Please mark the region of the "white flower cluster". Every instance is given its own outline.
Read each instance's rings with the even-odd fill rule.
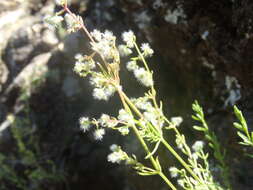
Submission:
[[[163,114],[162,114],[161,110],[158,110],[154,108],[150,109],[149,109],[143,113],[144,117],[147,121],[151,122],[152,125],[156,127],[159,127],[161,129],[163,127],[164,123],[164,121],[162,117]]]
[[[141,67],[135,70],[134,71],[134,75],[141,84],[147,87],[149,87],[153,86],[154,82],[153,80],[152,73],[151,73],[143,68]]]
[[[91,72],[91,70],[95,68],[96,67],[95,63],[93,59],[89,58],[86,56],[82,56],[81,54],[77,54],[75,57],[76,60],[75,65],[73,70],[78,74],[81,76],[85,77],[86,76]]]
[[[153,49],[151,49],[149,44],[147,43],[143,43],[141,46],[141,50],[144,52],[142,53],[144,57],[152,56],[154,52]]]
[[[172,122],[174,126],[178,126],[183,122],[183,118],[179,116],[177,117],[173,117],[171,118],[171,122]]]
[[[119,131],[123,136],[129,134],[129,127],[124,125],[125,126],[117,127],[116,129],[116,126],[120,123],[125,122],[122,124],[126,124],[126,122],[122,120],[117,120],[117,119],[106,114],[102,114],[98,121],[97,120],[97,124],[98,124],[104,128],[109,128],[114,129]],[[124,115],[123,113],[120,117],[120,118],[123,117],[121,118],[125,120],[127,119]],[[122,110],[121,113],[123,112]]]
[[[122,135],[124,136],[129,134],[130,130],[129,132],[129,127],[127,126],[122,126],[124,127],[119,127],[118,130],[121,134]]]
[[[127,47],[132,48],[134,47],[136,39],[136,37],[133,32],[134,31],[129,30],[128,32],[123,32],[122,34],[122,38],[125,43],[126,43]]]
[[[110,116],[106,114],[102,114],[99,120],[98,120],[102,127],[105,127],[112,128],[116,126],[117,126],[118,122],[115,118],[111,118]]]
[[[81,130],[84,132],[88,131],[90,128],[91,127],[90,122],[88,117],[81,117],[79,120]]]
[[[78,16],[80,15],[71,14],[71,15],[67,13],[64,17],[65,17],[65,20],[67,24],[67,30],[69,33],[76,32],[81,28],[82,28],[83,24],[83,20],[82,17]]]
[[[144,68],[137,65],[137,61],[133,59],[132,61],[127,62],[126,66],[128,70],[133,72],[134,74],[134,75],[141,84],[147,87],[149,87],[153,86],[154,83],[152,73],[148,71]],[[122,35],[123,40],[126,44],[126,47],[121,47],[123,54],[126,55],[130,53],[130,49],[128,48],[132,48],[135,46],[135,42],[136,38],[133,32],[134,31],[129,30],[128,32],[123,32]],[[140,54],[145,57],[152,56],[152,55],[154,52],[150,47],[148,43],[143,43],[141,46],[142,53]]]
[[[184,135],[181,135],[177,134],[176,136],[176,140],[175,141],[177,145],[177,148],[181,150],[183,150],[184,149],[185,139]]]
[[[81,117],[79,120],[81,130],[84,132],[86,132],[91,128],[91,124],[95,124],[91,121],[90,121],[88,117]],[[97,140],[102,140],[102,139],[105,134],[105,129],[101,128],[97,128],[93,133],[94,139]]]
[[[169,169],[171,177],[173,178],[177,177],[180,171],[175,167],[170,167]]]
[[[122,57],[129,56],[132,52],[132,50],[125,45],[122,44],[118,46],[118,50],[120,54]]]
[[[192,145],[192,149],[196,152],[198,152],[202,150],[204,146],[204,142],[202,141],[197,141]]]
[[[133,116],[126,111],[127,110],[121,109],[120,108],[118,118],[120,122],[121,122],[127,125],[131,125],[130,126],[134,124],[135,122]]]
[[[126,67],[129,71],[133,71],[138,69],[140,67],[138,66],[136,61],[129,61],[128,63],[127,61]]]
[[[101,141],[103,137],[105,134],[105,129],[101,128],[97,129],[96,129],[93,134],[94,135],[94,139],[97,140]]]
[[[149,72],[142,67],[140,67],[138,66],[136,61],[129,61],[128,63],[127,61],[126,67],[128,70],[134,72],[134,75],[139,82],[143,85],[147,87],[151,87],[154,83],[152,75],[153,74]]]
[[[118,163],[118,164],[122,161],[126,160],[128,158],[127,154],[123,151],[122,150],[120,146],[114,144],[110,146],[110,150],[113,152],[111,153],[107,156],[107,160],[110,162],[114,163]]]
[[[145,110],[149,110],[153,109],[153,107],[150,101],[148,101],[148,97],[144,97],[146,96],[142,97],[136,98],[131,98],[131,100],[137,108],[138,108],[145,111]]]
[[[95,99],[102,100],[109,100],[110,97],[115,93],[116,89],[113,85],[109,83],[108,79],[106,78],[105,77],[102,73],[96,72],[97,73],[92,73],[92,75],[90,79],[90,84],[95,87],[93,90],[93,96]]]
[[[95,31],[91,32],[91,36],[96,40],[92,42],[90,42],[93,50],[100,54],[103,58],[107,60],[114,59],[117,55],[118,53],[115,47],[115,42],[116,38],[113,34],[112,32],[107,30],[103,33],[97,30],[93,30]]]

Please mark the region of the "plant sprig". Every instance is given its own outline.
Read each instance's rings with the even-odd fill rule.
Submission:
[[[221,145],[215,133],[209,129],[209,128],[206,122],[204,113],[202,108],[196,100],[192,105],[192,108],[194,112],[194,115],[192,115],[192,118],[202,124],[200,126],[194,125],[193,128],[198,131],[203,132],[205,137],[208,142],[209,147],[213,150],[215,159],[217,159],[219,163],[219,167],[221,170],[221,175],[224,181],[224,183],[228,189],[231,189],[231,186],[229,178],[230,178],[229,172],[229,168],[225,161],[226,154],[226,150],[221,148]]]
[[[239,144],[247,146],[249,146],[253,147],[253,132],[249,132],[247,123],[241,111],[235,106],[234,107],[234,112],[236,116],[239,121],[240,122],[234,122],[233,124],[236,129],[238,129],[237,134],[241,139],[243,141],[239,142]]]

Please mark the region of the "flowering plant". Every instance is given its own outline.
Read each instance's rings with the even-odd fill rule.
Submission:
[[[177,183],[184,189],[197,190],[210,189],[214,190],[227,189],[231,189],[228,168],[225,162],[225,152],[221,147],[217,138],[214,133],[210,131],[204,117],[203,110],[196,101],[193,105],[194,113],[193,118],[201,123],[201,126],[194,126],[195,129],[204,133],[209,145],[214,150],[214,157],[218,160],[224,182],[221,184],[215,182],[208,161],[208,153],[203,152],[204,144],[202,141],[196,141],[192,146],[189,146],[184,135],[177,129],[183,120],[181,117],[174,117],[169,119],[164,115],[163,110],[162,102],[158,102],[154,85],[153,73],[150,69],[146,60],[153,55],[154,52],[148,43],[144,43],[139,46],[136,41],[136,37],[132,30],[127,31],[122,34],[123,44],[117,46],[115,37],[112,32],[107,30],[103,32],[96,30],[89,32],[80,16],[76,15],[70,11],[66,0],[62,0],[57,3],[62,6],[62,10],[51,17],[45,18],[48,22],[56,26],[65,19],[67,22],[67,32],[75,32],[79,30],[83,30],[89,38],[92,53],[88,55],[78,54],[75,56],[76,62],[73,70],[81,77],[89,77],[90,84],[93,86],[93,97],[98,100],[102,100],[106,101],[115,94],[119,95],[122,105],[122,109],[120,109],[116,117],[103,114],[98,119],[85,117],[81,117],[79,121],[83,132],[91,131],[94,127],[93,134],[95,139],[101,141],[106,132],[106,128],[117,131],[123,136],[127,136],[130,132],[133,132],[146,153],[145,159],[150,160],[151,166],[146,166],[139,161],[135,155],[129,156],[120,146],[113,144],[110,148],[112,152],[108,155],[108,161],[114,163],[124,163],[131,166],[136,170],[138,174],[145,176],[152,175],[157,175],[161,177],[170,189],[177,190],[177,185],[173,184],[170,177],[166,176],[160,163],[157,151],[160,146],[164,146],[170,154],[174,156],[182,166],[182,168],[177,168],[173,166],[169,168],[172,178],[178,178]],[[127,56],[131,58],[126,64],[126,68],[132,73],[139,83],[147,89],[146,93],[142,97],[134,98],[129,98],[121,84],[120,72],[120,68],[125,65],[120,61],[122,56]],[[177,146],[177,150],[164,138],[164,132],[173,132],[175,135],[175,142]],[[61,16],[65,14],[64,18]]]

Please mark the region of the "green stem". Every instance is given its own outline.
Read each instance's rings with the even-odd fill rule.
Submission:
[[[172,184],[170,180],[168,180],[168,178],[161,172],[160,174],[159,172],[159,176],[169,185],[167,186],[170,186],[172,190],[177,190],[175,186]]]
[[[176,188],[170,181],[163,173],[159,168],[159,166],[157,166],[157,164],[152,154],[149,158],[153,166],[158,172],[158,174],[166,183],[172,190],[177,190]],[[139,133],[139,132],[136,126],[134,124],[132,127],[134,132],[138,139],[145,151],[147,155],[151,155],[149,154],[151,153],[147,145],[144,140]],[[126,102],[124,101],[126,100],[123,92],[122,91],[118,91],[119,95],[125,109],[131,112],[131,111]],[[130,99],[129,101],[131,102]]]
[[[185,168],[197,181],[200,181],[199,177],[198,177],[188,165],[175,151],[167,142],[166,140],[162,139],[161,141],[164,145],[175,157]]]

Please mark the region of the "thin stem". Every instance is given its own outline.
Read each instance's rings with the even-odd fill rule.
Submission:
[[[150,70],[146,61],[138,46],[135,42],[134,44],[135,48],[136,48],[137,52],[138,53],[140,57],[143,62],[144,65],[148,72],[150,72]]]
[[[185,168],[197,181],[200,181],[199,177],[198,177],[188,165],[175,151],[167,142],[166,140],[162,139],[161,141],[164,145],[175,157]]]
[[[177,190],[175,186],[172,184],[170,180],[168,180],[168,179],[162,172],[158,174],[160,175],[159,176],[166,182],[168,186],[170,186],[172,190]]]
[[[94,40],[89,32],[83,23],[81,23],[81,27],[86,34],[90,40],[90,41],[95,42],[95,40]],[[64,10],[68,13],[74,18],[75,18],[74,14],[71,12],[67,6],[67,4],[65,4],[63,8],[64,8]]]
[[[170,181],[163,173],[160,169],[159,171],[159,167],[158,167],[156,162],[152,154],[149,158],[149,159],[153,166],[158,172],[158,174],[166,183],[172,190],[177,190],[176,188]],[[144,140],[139,133],[139,132],[135,125],[132,126],[134,132],[142,146],[147,154],[148,155],[150,155],[150,151],[147,145]],[[125,109],[129,111],[131,111],[126,102],[125,101],[125,97],[123,92],[118,90],[118,93]]]

